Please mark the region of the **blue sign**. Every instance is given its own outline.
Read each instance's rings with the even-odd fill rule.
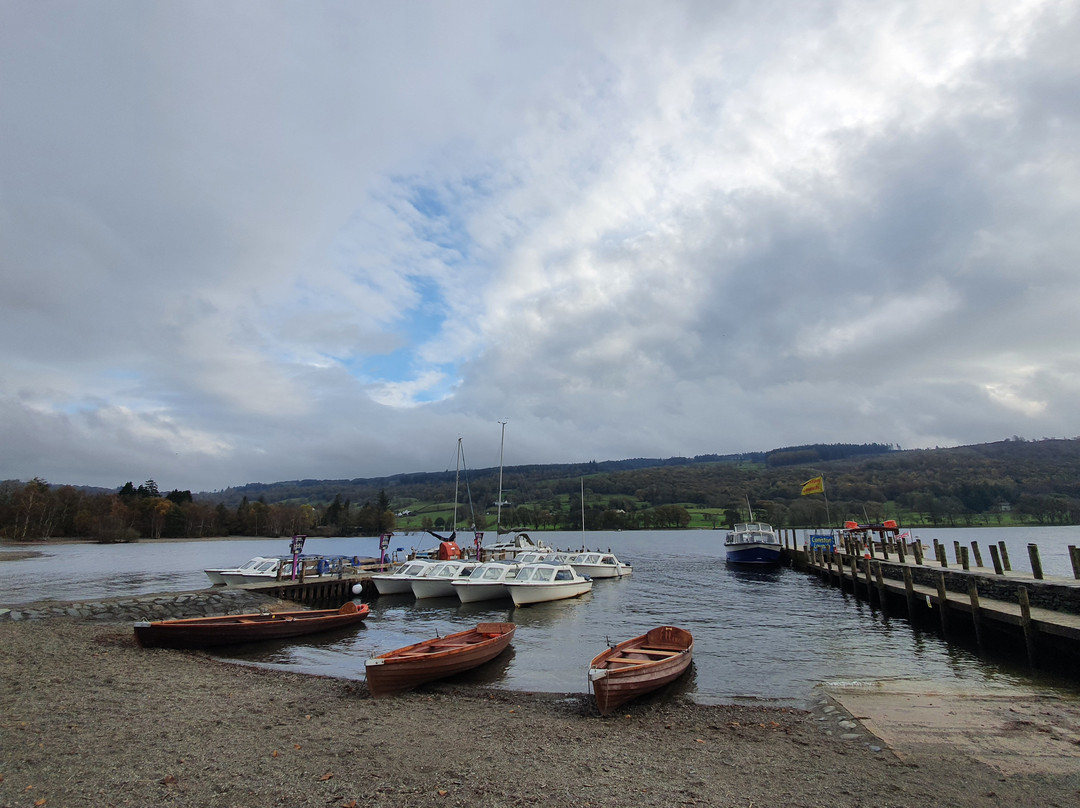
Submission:
[[[832,553],[834,550],[834,536],[827,534],[811,534],[809,537],[810,550],[816,550],[820,549]]]

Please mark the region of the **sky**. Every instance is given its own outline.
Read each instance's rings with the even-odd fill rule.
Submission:
[[[455,468],[459,437],[468,469],[505,465],[736,453],[812,443],[891,443],[904,449],[1080,435],[1080,0],[729,2],[722,1],[395,2],[123,0],[0,0],[0,478],[112,487],[154,479],[161,490],[211,491],[251,482],[358,478]]]

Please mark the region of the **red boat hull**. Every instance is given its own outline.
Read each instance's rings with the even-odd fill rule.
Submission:
[[[510,644],[516,629],[514,623],[483,623],[472,629],[443,637],[431,639],[389,652],[366,661],[366,678],[369,691],[373,697],[378,698],[409,690],[422,684],[472,669],[495,658]]]
[[[646,634],[623,642],[595,657],[590,664],[589,679],[599,711],[605,716],[624,703],[658,689],[683,675],[689,667],[692,660],[693,640],[690,632],[671,626],[663,626],[651,630]]]
[[[230,645],[264,640],[289,638],[326,631],[359,623],[368,616],[369,608],[367,604],[358,605],[351,601],[338,609],[232,615],[136,623],[135,628],[136,640],[140,646],[148,648],[159,647],[191,649]]]

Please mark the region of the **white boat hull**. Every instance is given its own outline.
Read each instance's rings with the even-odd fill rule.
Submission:
[[[611,565],[599,564],[596,565],[571,563],[571,566],[580,574],[584,576],[588,576],[594,579],[601,578],[615,578],[632,574],[632,569],[630,565],[626,564]]]
[[[371,576],[379,595],[406,594],[411,594],[413,577]]]
[[[455,597],[455,591],[452,585],[452,578],[437,579],[424,576],[415,578],[411,585],[411,591],[416,599],[437,598],[447,597],[451,598]]]
[[[510,594],[506,585],[502,583],[484,583],[454,582],[453,588],[462,604],[487,600],[509,598]]]
[[[584,594],[592,589],[593,581],[547,582],[524,582],[507,584],[511,596],[516,606],[533,604],[577,597]]]

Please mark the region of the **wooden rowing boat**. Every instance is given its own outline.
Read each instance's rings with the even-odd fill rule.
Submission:
[[[624,641],[596,656],[590,664],[589,679],[600,713],[606,715],[625,702],[655,690],[675,680],[687,670],[692,660],[693,640],[691,632],[672,626],[663,626],[650,630],[647,634]]]
[[[135,638],[141,647],[198,648],[228,645],[264,640],[290,638],[357,624],[368,616],[370,606],[349,601],[338,609],[273,612],[168,620],[148,622],[142,621],[135,624]]]
[[[480,623],[475,628],[442,637],[437,637],[388,652],[366,660],[366,676],[369,692],[376,698],[411,689],[422,684],[474,668],[498,656],[510,643],[517,627],[512,623]]]

